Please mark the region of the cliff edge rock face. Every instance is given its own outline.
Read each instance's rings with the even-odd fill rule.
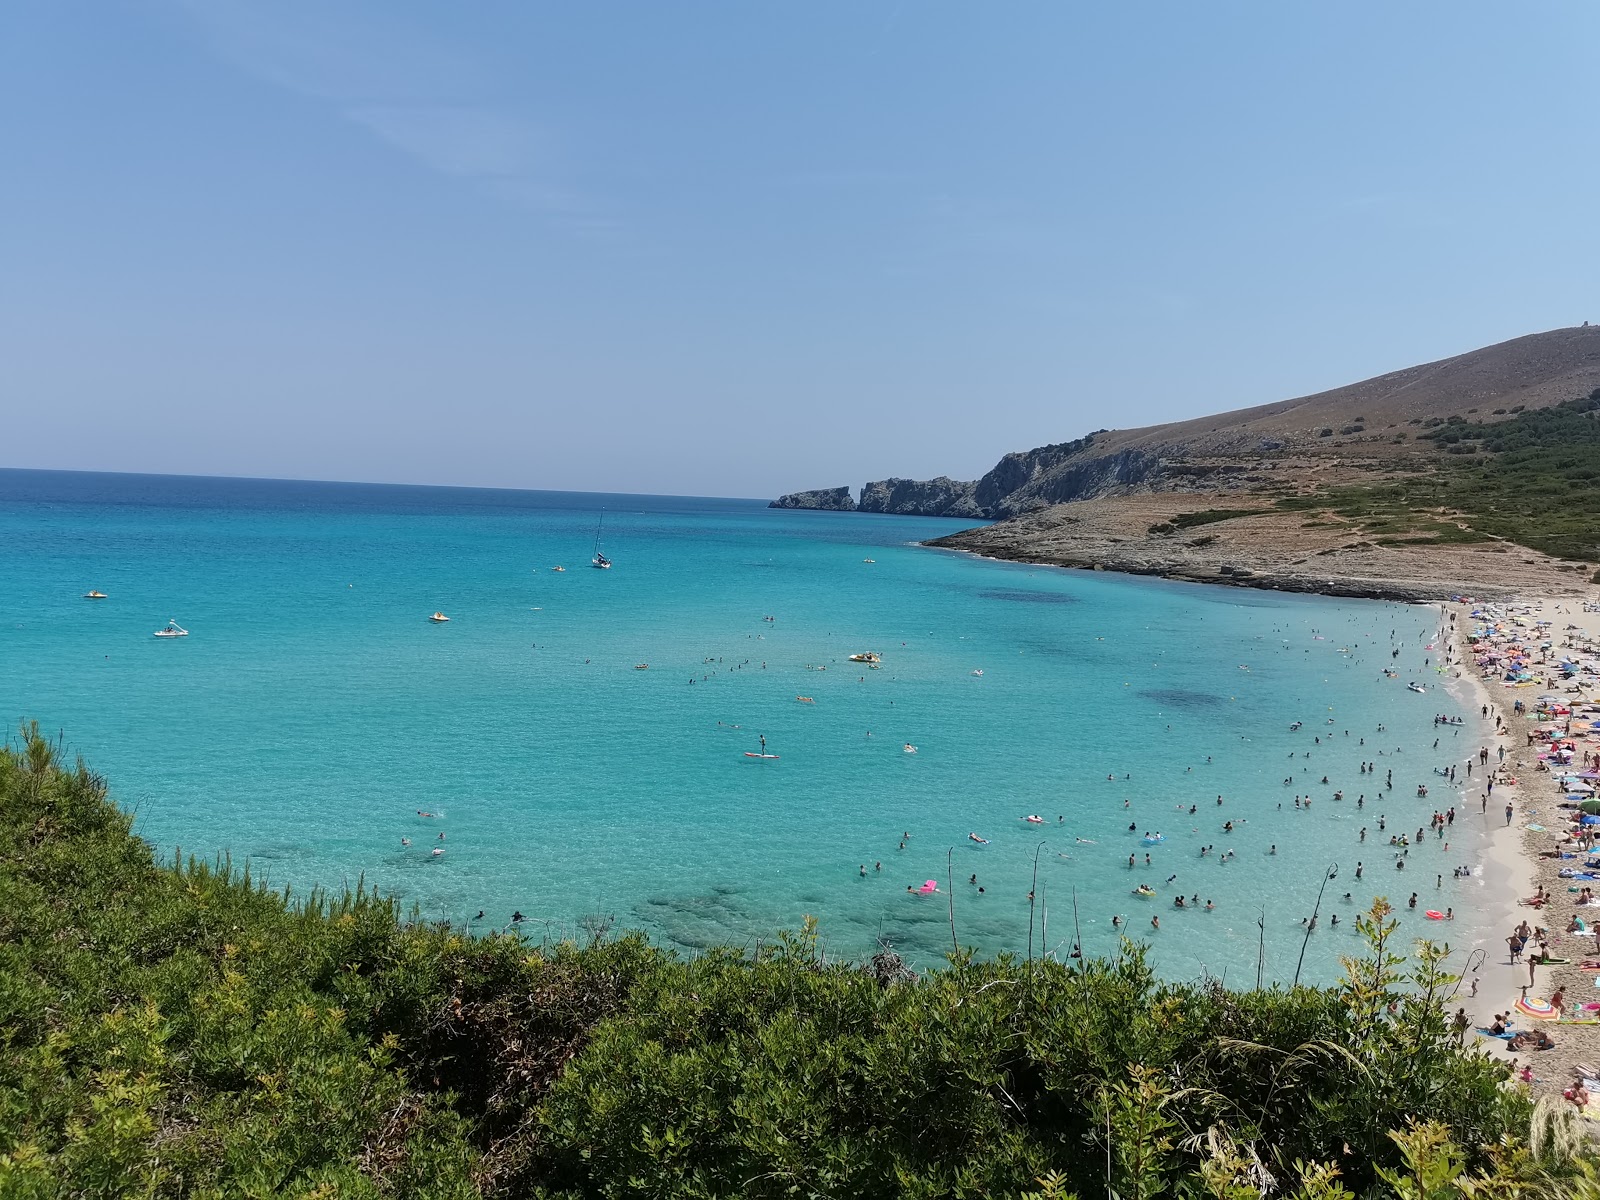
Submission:
[[[848,485],[834,488],[804,491],[783,495],[769,504],[770,508],[823,510],[830,511],[852,511],[857,508]]]
[[[921,481],[897,478],[867,482],[862,489],[858,511],[906,515],[981,518],[987,514],[973,501],[974,482],[956,481],[943,476],[931,480]]]
[[[795,493],[781,497],[771,507],[820,509],[984,520],[1005,518],[1070,501],[1108,496],[1151,485],[1162,475],[1163,456],[1137,449],[1098,455],[1089,452],[1096,434],[1073,441],[1005,455],[994,468],[977,481],[957,481],[943,475],[927,481],[892,477],[863,484],[859,504],[851,504],[847,488]]]

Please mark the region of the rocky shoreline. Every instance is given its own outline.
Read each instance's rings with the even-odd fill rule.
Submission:
[[[1435,602],[1466,595],[1492,601],[1528,594],[1559,596],[1584,594],[1589,588],[1588,570],[1508,542],[1381,545],[1364,538],[1352,525],[1330,520],[1306,521],[1303,514],[1273,510],[1217,510],[1196,524],[1194,497],[1152,495],[1077,502],[993,525],[966,530],[923,543],[933,548],[961,551],[1006,561],[1149,576],[1199,583],[1408,602]]]

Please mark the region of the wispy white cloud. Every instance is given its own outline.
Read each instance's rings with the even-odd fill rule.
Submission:
[[[448,174],[512,179],[528,176],[536,167],[535,139],[526,124],[494,110],[467,106],[387,104],[345,107],[344,114],[388,144],[408,154],[432,169]]]
[[[325,103],[333,113],[432,171],[480,182],[509,202],[593,224],[595,203],[572,189],[562,177],[555,138],[548,128],[495,95],[495,83],[470,54],[451,49],[432,31],[412,30],[382,5],[305,3],[301,0],[174,0],[177,9],[215,53],[248,73],[296,95]]]

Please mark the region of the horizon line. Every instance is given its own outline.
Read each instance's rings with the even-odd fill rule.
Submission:
[[[0,472],[128,476],[136,478],[279,483],[301,483],[352,486],[434,488],[448,490],[615,496],[654,499],[694,499],[727,500],[770,503],[777,496],[763,497],[705,495],[670,493],[637,493],[621,491],[591,491],[575,489],[516,487],[450,483],[423,483],[388,480],[343,480],[287,476],[279,477],[267,476],[116,470],[96,470],[77,468],[28,467],[0,465]]]

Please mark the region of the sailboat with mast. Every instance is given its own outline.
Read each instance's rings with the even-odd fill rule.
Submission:
[[[604,511],[602,507],[596,534],[593,559],[591,565],[598,569],[610,569],[613,564],[605,555],[600,552],[600,542],[604,518]]]

